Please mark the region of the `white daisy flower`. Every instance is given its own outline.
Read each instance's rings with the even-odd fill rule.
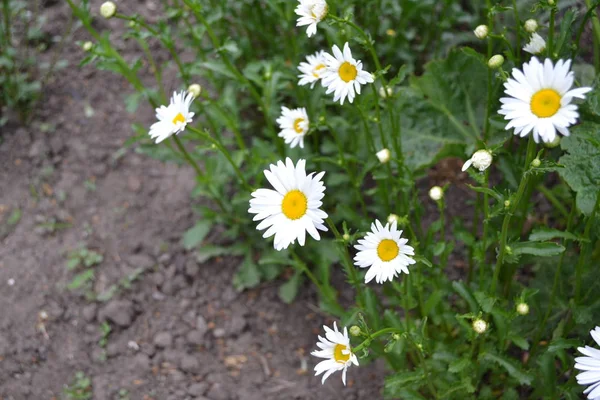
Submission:
[[[523,47],[523,50],[531,54],[539,54],[546,50],[546,43],[544,39],[537,33],[533,32],[530,39],[529,43]]]
[[[408,240],[401,238],[402,230],[397,230],[397,221],[395,220],[383,226],[378,219],[371,226],[371,231],[363,239],[359,240],[355,248],[359,251],[354,259],[355,265],[361,268],[369,268],[365,277],[365,283],[370,282],[374,277],[377,283],[383,283],[388,280],[391,281],[400,273],[404,273],[409,274],[408,266],[416,263],[410,256],[414,256],[414,248],[407,245]]]
[[[582,392],[586,394],[588,399],[600,399],[600,350],[586,345],[585,347],[579,347],[578,351],[586,356],[575,358],[576,363],[575,368],[583,371],[576,376],[577,380],[580,385],[590,385]],[[594,330],[590,331],[590,333],[595,342],[600,346],[600,327],[597,326]]]
[[[304,146],[304,138],[309,129],[309,119],[305,108],[299,108],[290,110],[286,107],[282,107],[281,116],[275,121],[278,123],[281,130],[277,136],[284,138],[285,143],[290,145],[291,149],[299,145],[302,149]]]
[[[193,94],[183,91],[178,93],[174,92],[169,104],[166,108],[163,104],[155,110],[158,121],[151,126],[149,133],[152,139],[156,139],[157,144],[174,134],[184,131],[187,123],[191,123],[194,113],[189,111],[190,106],[194,98]]]
[[[485,171],[491,164],[493,160],[493,156],[491,152],[484,149],[480,149],[475,152],[470,159],[466,161],[463,165],[462,170],[464,172],[472,165],[481,172]]]
[[[307,32],[307,36],[310,37],[316,33],[318,23],[325,18],[328,12],[328,6],[325,0],[299,0],[299,3],[294,12],[299,16],[296,26],[304,26],[308,25]]]
[[[314,173],[306,174],[305,169],[306,160],[300,159],[295,166],[290,158],[286,158],[286,164],[279,160],[277,165],[271,164],[269,170],[265,170],[264,174],[275,190],[261,188],[252,193],[250,204],[249,213],[255,214],[253,221],[263,220],[257,225],[257,230],[267,229],[263,235],[264,239],[274,235],[274,248],[279,251],[286,248],[297,240],[300,245],[304,246],[307,231],[315,240],[321,240],[318,230],[328,231],[322,222],[329,216],[320,209],[325,188],[321,179],[326,172],[321,172],[313,176]]]
[[[342,370],[342,382],[346,386],[346,374],[348,367],[352,364],[359,366],[357,357],[351,350],[347,327],[344,327],[344,333],[339,332],[335,322],[334,321],[333,330],[324,325],[323,327],[326,333],[325,338],[318,336],[319,341],[316,345],[322,350],[316,350],[310,353],[315,357],[324,358],[325,360],[318,363],[315,367],[315,377],[324,372],[322,379],[322,384],[334,372]]]
[[[324,51],[320,51],[312,55],[308,55],[306,58],[307,62],[301,62],[298,68],[301,74],[297,76],[300,78],[299,85],[302,86],[307,84],[311,84],[311,90],[317,82],[321,79],[322,75],[326,68],[324,55]]]
[[[552,142],[556,136],[556,131],[565,136],[569,136],[568,127],[575,123],[578,117],[577,106],[570,103],[573,98],[585,99],[584,95],[592,89],[588,87],[584,87],[571,90],[574,80],[573,72],[569,71],[571,62],[560,60],[554,65],[549,58],[542,64],[537,58],[533,57],[530,62],[523,65],[523,71],[513,67],[512,74],[513,78],[509,78],[505,84],[505,92],[509,97],[500,98],[502,106],[498,113],[505,115],[505,120],[510,120],[505,129],[509,130],[515,128],[514,134],[523,137],[533,132],[534,141]]]
[[[356,94],[360,94],[361,85],[373,82],[373,76],[368,72],[362,70],[362,62],[354,59],[348,43],[346,42],[342,53],[337,45],[332,46],[333,56],[327,53],[324,54],[327,66],[325,71],[322,76],[322,84],[327,89],[326,94],[334,92],[334,101],[339,101],[343,105],[346,96],[351,104]]]

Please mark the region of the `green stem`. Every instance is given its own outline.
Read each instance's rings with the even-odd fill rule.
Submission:
[[[536,143],[535,142],[532,135],[530,135],[525,160],[524,170],[514,201],[512,201],[504,217],[502,227],[499,248],[499,252],[496,263],[492,282],[490,290],[490,294],[494,297],[501,268],[503,264],[506,248],[508,236],[508,231],[510,220],[518,205],[526,189],[530,174],[528,172],[530,168],[530,164],[535,154]]]
[[[172,137],[176,145],[186,160],[194,169],[198,177],[202,178],[203,179],[205,175],[203,171],[200,169],[198,165],[193,159],[183,145],[181,141],[177,135],[173,135],[170,137]],[[191,127],[187,126],[189,130],[192,130]]]
[[[581,292],[583,269],[584,266],[588,257],[588,254],[592,245],[590,238],[590,234],[591,228],[595,220],[595,215],[599,207],[600,203],[600,193],[598,193],[595,205],[589,217],[585,226],[584,231],[583,239],[587,240],[582,246],[579,256],[578,262],[576,266],[576,276],[575,299],[575,304],[579,304],[581,297]]]
[[[361,283],[356,270],[347,249],[346,243],[333,222],[330,218],[326,218],[326,223],[330,228],[335,237],[338,242],[338,246],[342,255],[342,264],[351,284],[354,286],[357,293],[358,303],[359,307],[364,307],[364,297],[362,291]]]
[[[516,0],[513,0],[513,8],[515,21],[516,31],[516,54],[517,62],[520,62],[521,44],[521,32],[520,34],[521,25]]]
[[[404,331],[398,328],[385,328],[371,334],[370,333],[368,338],[366,339],[360,344],[352,349],[354,353],[357,353],[363,349],[364,347],[369,346],[372,341],[376,338],[380,336],[392,333],[404,334]]]
[[[485,116],[483,137],[484,143],[487,139],[490,127],[490,123],[489,121],[491,113],[491,108],[493,99],[492,94],[492,84],[493,76],[492,69],[488,67],[487,72],[487,95],[486,112]],[[488,26],[489,32],[493,32],[493,25],[494,19],[490,12],[491,6],[490,0],[486,0],[487,9],[488,13]],[[493,47],[492,37],[488,35],[487,42],[487,61],[492,57]]]
[[[548,57],[553,58],[554,43],[555,21],[555,16],[557,11],[557,7],[554,5],[551,10],[549,24],[548,44],[547,47]]]

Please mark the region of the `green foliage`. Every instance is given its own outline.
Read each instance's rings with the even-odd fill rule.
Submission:
[[[92,391],[92,382],[90,378],[86,376],[84,372],[78,371],[75,375],[73,379],[71,384],[67,386],[63,389],[64,399],[67,400],[87,400],[92,399],[93,394]]]

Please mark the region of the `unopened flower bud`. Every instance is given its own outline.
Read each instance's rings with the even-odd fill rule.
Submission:
[[[354,325],[350,327],[349,331],[351,335],[357,337],[361,335],[362,333],[362,332],[359,326]]]
[[[381,163],[385,163],[389,162],[391,155],[390,151],[389,150],[384,148],[376,153],[377,158],[378,158]]]
[[[487,36],[489,31],[487,26],[485,25],[478,25],[474,31],[475,36],[479,39],[485,39]]]
[[[505,252],[509,255],[513,254],[512,253],[512,248],[510,246],[506,245],[505,248]]]
[[[505,200],[504,203],[505,208],[506,208],[510,207],[511,203],[510,200]]]
[[[475,152],[470,159],[465,162],[462,168],[462,171],[465,171],[472,165],[481,172],[485,171],[491,164],[493,160],[492,152],[482,149]]]
[[[100,13],[103,17],[108,19],[113,17],[116,14],[117,8],[114,2],[110,1],[107,1],[102,4],[100,8]]]
[[[548,148],[553,148],[557,147],[560,143],[561,139],[561,136],[557,134],[551,142],[546,142],[545,141],[544,146]]]
[[[347,242],[350,241],[350,235],[348,233],[344,233],[342,236],[343,240]]]
[[[192,84],[188,87],[188,92],[194,96],[194,98],[197,98],[200,94],[202,89],[200,85],[196,83]]]
[[[524,24],[525,30],[530,33],[536,32],[538,28],[538,24],[536,20],[532,19],[528,19]]]
[[[391,224],[395,221],[397,223],[398,223],[400,219],[398,215],[394,214],[390,214],[387,218],[387,222]]]
[[[541,160],[540,162],[539,158],[535,158],[531,163],[531,167],[536,168],[540,166],[541,164]]]
[[[443,197],[443,190],[442,188],[438,186],[435,186],[431,188],[429,192],[429,195],[432,200],[437,201],[441,200]]]
[[[524,303],[518,303],[516,307],[516,312],[520,315],[527,315],[529,312],[529,308],[528,304]]]
[[[386,32],[387,35],[391,37],[395,37],[396,35],[396,31],[392,29],[387,29]]]
[[[379,94],[381,98],[385,98],[390,97],[392,96],[393,92],[392,88],[383,86],[379,88]]]
[[[554,4],[555,6],[555,1],[553,0],[548,0],[548,4],[553,6]]]
[[[91,50],[93,47],[93,43],[90,41],[86,41],[82,46],[83,50],[87,52],[91,51]]]
[[[491,57],[488,61],[488,67],[492,69],[497,69],[501,67],[503,65],[504,61],[504,57],[500,54],[496,54]]]
[[[487,322],[481,319],[477,319],[473,321],[472,326],[473,330],[478,334],[482,334],[486,332],[488,327],[488,326]]]

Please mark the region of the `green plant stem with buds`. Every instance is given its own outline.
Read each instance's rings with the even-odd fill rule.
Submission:
[[[510,220],[518,205],[527,187],[527,184],[529,180],[529,171],[531,162],[535,154],[536,143],[535,142],[532,135],[530,135],[526,153],[524,170],[521,179],[517,192],[513,201],[511,198],[511,203],[508,210],[507,210],[503,220],[499,246],[499,252],[496,263],[492,282],[490,290],[490,295],[494,297],[501,268],[503,264],[506,250]]]

